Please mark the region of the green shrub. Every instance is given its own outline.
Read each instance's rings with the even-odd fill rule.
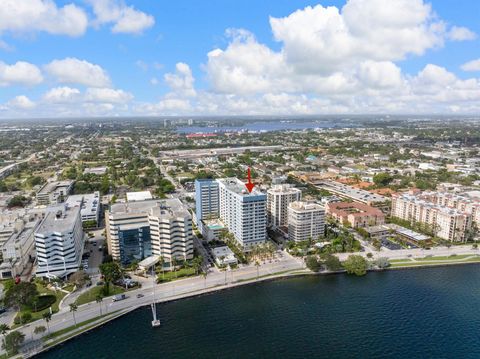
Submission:
[[[42,295],[37,297],[37,302],[36,307],[32,305],[32,311],[37,312],[41,311],[49,307],[55,303],[56,301],[56,296],[54,295],[49,294],[47,295]]]

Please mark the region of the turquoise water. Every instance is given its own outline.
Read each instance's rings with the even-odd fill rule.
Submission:
[[[240,287],[212,294],[159,305],[158,310],[163,325],[155,330],[150,327],[151,315],[149,308],[143,308],[41,355],[40,358],[146,358],[401,358],[480,358],[480,265],[460,266],[371,273],[361,278],[343,275],[295,278]]]

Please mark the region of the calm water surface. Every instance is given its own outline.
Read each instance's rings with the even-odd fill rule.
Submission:
[[[158,305],[158,310],[163,326],[153,330],[150,325],[151,315],[149,308],[142,308],[98,329],[71,341],[40,356],[44,358],[80,359],[85,358],[330,358],[480,358],[480,265],[463,266],[369,273],[366,277],[358,278],[344,275],[298,278],[255,284],[194,298]]]

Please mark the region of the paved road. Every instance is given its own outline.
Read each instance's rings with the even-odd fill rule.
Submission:
[[[234,285],[234,282],[257,278],[257,267],[250,265],[228,272],[217,272],[211,271],[205,279],[201,276],[155,285],[155,301],[164,301],[179,295],[196,291],[201,291],[219,287],[223,285]],[[127,299],[113,303],[111,297],[105,298],[101,304],[94,302],[79,306],[75,315],[77,323],[93,318],[103,313],[150,304],[153,300],[153,282],[149,286],[147,280],[141,289],[135,290],[127,293]],[[299,259],[282,252],[281,257],[271,262],[267,261],[259,267],[258,271],[260,276],[269,275],[275,273],[303,268],[303,261]],[[65,309],[53,315],[49,325],[52,332],[60,330],[69,327],[73,325],[73,314]],[[36,326],[45,325],[45,321],[41,320],[16,329],[25,333],[27,338],[31,338],[32,332]],[[143,297],[137,299],[137,294],[143,294]]]

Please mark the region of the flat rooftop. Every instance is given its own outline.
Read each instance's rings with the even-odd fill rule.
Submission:
[[[97,213],[99,209],[100,205],[100,192],[95,192],[90,194],[71,195],[67,198],[66,203],[71,207],[77,206],[81,206],[81,215],[91,215]]]
[[[226,178],[222,179],[216,179],[219,183],[224,185],[226,189],[239,195],[246,197],[262,195],[266,195],[261,191],[256,187],[255,186],[251,193],[249,193],[246,187],[244,182],[243,182],[237,178]]]
[[[39,190],[38,194],[48,194],[55,191],[57,189],[62,187],[66,188],[70,187],[73,183],[73,181],[57,181],[53,182],[48,182]]]
[[[40,233],[65,232],[72,229],[77,219],[78,215],[80,211],[80,207],[76,206],[74,207],[70,207],[64,204],[53,206],[48,207],[44,219],[36,231]]]
[[[140,201],[133,202],[119,203],[113,204],[110,209],[110,213],[114,215],[135,214],[142,214],[146,215],[150,214],[153,209],[155,215],[160,213],[161,210],[168,210],[174,214],[183,216],[189,213],[185,208],[179,199],[175,198],[170,198],[168,199],[160,199]]]
[[[326,190],[349,198],[355,201],[364,202],[384,202],[388,199],[386,197],[376,194],[370,192],[365,190],[355,188],[335,181],[322,180],[314,183],[317,186]]]
[[[126,197],[127,201],[131,202],[132,201],[140,201],[149,200],[153,198],[151,192],[149,191],[141,191],[137,192],[128,192],[126,193]]]

